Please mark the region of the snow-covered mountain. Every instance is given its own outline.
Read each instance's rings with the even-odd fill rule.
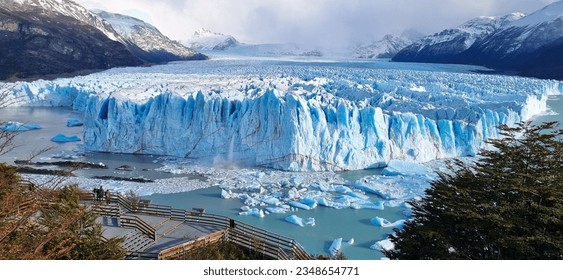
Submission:
[[[186,47],[178,42],[171,40],[165,36],[155,27],[143,21],[133,17],[98,10],[93,12],[97,15],[110,23],[113,28],[119,35],[119,41],[125,44],[133,54],[147,62],[163,62],[179,60],[190,60],[203,57],[192,49]]]
[[[513,70],[525,75],[560,79],[563,80],[563,0],[547,6],[540,10],[507,25],[503,28],[477,42],[466,52],[461,55],[464,63],[478,64],[503,70]]]
[[[486,66],[502,71],[506,71],[528,76],[547,78],[563,79],[563,1],[558,1],[547,6],[542,9],[527,16],[519,13],[512,14],[498,19],[483,17],[469,22],[455,29],[449,29],[423,39],[407,47],[398,53],[392,60],[397,61],[428,62],[473,64]]]
[[[322,52],[316,49],[303,47],[293,43],[273,43],[271,44],[240,44],[228,50],[229,53],[237,55],[252,56],[280,57],[288,56],[297,57],[319,57],[324,56]]]
[[[136,66],[142,64],[140,60],[133,56],[122,43],[116,41],[117,35],[110,25],[72,1],[60,0],[0,0],[0,65],[0,79],[12,78],[16,79],[36,77],[47,77],[44,75],[57,75],[104,69],[120,66]]]
[[[192,37],[184,42],[185,45],[193,49],[198,50],[223,50],[239,45],[239,42],[232,36],[213,32],[202,28],[197,30]]]
[[[281,43],[259,44],[251,44],[241,43],[232,36],[214,32],[201,28],[194,33],[193,37],[185,41],[184,45],[199,51],[219,51],[223,54],[233,55],[250,56],[323,56],[322,52],[318,50],[301,46],[294,43]]]
[[[508,25],[514,21],[522,18],[526,15],[519,13],[514,13],[503,17],[479,17],[468,21],[453,29],[447,29],[433,35],[427,36],[407,46],[398,52],[392,59],[396,61],[436,62],[449,62],[457,56],[468,49],[477,41]]]
[[[44,75],[70,73],[105,69],[118,66],[137,66],[145,62],[156,63],[180,60],[205,59],[206,57],[164,36],[154,27],[133,18],[101,12],[108,20],[88,10],[75,2],[68,0],[0,0],[0,11],[2,15],[0,19],[0,47],[2,54],[0,61],[0,79],[10,78],[40,77]]]
[[[29,7],[36,7],[42,10],[42,13],[49,13],[49,12],[70,17],[96,28],[105,34],[111,40],[123,42],[118,33],[114,30],[110,24],[84,7],[73,1],[69,0],[4,0],[7,2],[19,3],[19,6],[9,5],[17,9],[26,9]]]
[[[421,33],[413,30],[409,30],[397,35],[390,34],[386,35],[381,39],[368,44],[361,44],[354,48],[353,52],[353,56],[357,58],[391,58],[404,48],[423,37]]]

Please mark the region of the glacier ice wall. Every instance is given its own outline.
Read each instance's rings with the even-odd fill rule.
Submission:
[[[546,110],[547,95],[563,93],[563,83],[556,81],[438,71],[418,71],[399,69],[367,69],[353,65],[319,65],[229,61],[213,61],[194,64],[176,64],[142,69],[134,68],[110,71],[81,78],[19,85],[34,104],[72,104],[76,109],[84,110],[84,144],[88,150],[109,152],[154,154],[193,158],[220,158],[254,165],[294,171],[351,170],[384,166],[391,158],[422,162],[438,158],[475,155],[483,145],[485,139],[497,136],[496,126],[522,121]]]

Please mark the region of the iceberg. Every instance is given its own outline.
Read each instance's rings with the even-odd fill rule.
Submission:
[[[299,226],[304,227],[303,219],[295,215],[292,215],[287,217],[286,218],[285,220],[291,223]]]
[[[390,239],[384,239],[386,240],[381,240],[376,242],[375,244],[370,247],[370,249],[375,250],[379,250],[379,251],[383,250],[390,251],[388,250],[392,250],[395,248],[394,243],[392,243]]]
[[[405,220],[399,220],[395,222],[390,222],[387,220],[383,218],[379,217],[375,217],[370,220],[371,223],[377,226],[386,228],[387,227],[397,228],[401,228],[405,222]]]
[[[19,122],[10,121],[0,126],[0,130],[2,130],[10,132],[23,132],[31,130],[42,129],[41,125],[34,123],[28,123],[24,124]]]
[[[285,220],[293,224],[303,227],[306,225],[313,226],[315,226],[316,223],[314,218],[310,217],[305,220],[302,218],[295,215],[293,215],[286,217]]]
[[[310,206],[303,203],[298,202],[294,201],[290,201],[289,204],[289,205],[293,207],[302,209],[307,210],[311,210],[312,208]]]
[[[383,201],[375,201],[377,202],[358,203],[353,203],[351,206],[351,208],[356,209],[364,209],[379,210],[383,210],[385,209]]]
[[[360,180],[355,182],[354,187],[377,195],[384,199],[393,202],[387,202],[394,206],[399,205],[408,200],[417,199],[423,196],[426,189],[428,189],[434,177],[430,175],[422,176],[383,176],[377,175],[363,178]]]
[[[246,216],[255,216],[260,218],[264,218],[265,216],[265,214],[263,210],[262,209],[252,208],[247,211],[243,211],[239,213],[239,215]]]
[[[78,136],[72,135],[74,136],[67,136],[63,134],[58,134],[50,139],[52,140],[50,141],[62,143],[67,142],[74,142],[81,141],[81,140]]]
[[[318,206],[318,202],[315,199],[311,198],[304,198],[300,203],[305,205],[309,207],[309,209],[313,209],[317,207]]]
[[[196,64],[188,62],[142,68],[115,69],[82,77],[49,81],[19,82],[12,87],[14,98],[21,97],[29,106],[70,106],[84,112],[84,146],[87,151],[165,155],[194,159],[222,158],[234,162],[289,171],[337,171],[384,167],[393,159],[407,162],[426,162],[435,159],[476,155],[487,139],[499,136],[497,126],[503,124],[511,125],[546,111],[547,95],[563,93],[563,82],[484,74],[400,69],[404,64],[381,65],[380,69],[358,66],[352,63],[317,65],[245,60],[212,60]],[[299,184],[299,178],[291,178],[291,184]]]
[[[316,225],[316,221],[315,218],[310,217],[305,220],[305,225],[315,226]]]
[[[267,211],[271,213],[276,213],[280,214],[287,213],[289,210],[290,212],[290,207],[287,205],[280,205],[282,206],[274,207],[270,207],[266,208]]]
[[[223,189],[221,189],[221,197],[224,199],[229,199],[233,198],[233,194],[232,191]]]
[[[81,121],[77,119],[68,119],[67,122],[67,126],[70,127],[76,127],[83,126],[84,123]]]
[[[335,256],[340,250],[342,245],[343,238],[338,238],[334,240],[329,248],[329,252],[331,256]]]

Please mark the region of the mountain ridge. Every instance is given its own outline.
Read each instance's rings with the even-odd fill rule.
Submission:
[[[2,55],[0,59],[0,80],[13,80],[47,78],[55,78],[99,71],[115,67],[136,66],[180,60],[208,59],[207,57],[167,38],[155,28],[143,22],[137,25],[145,27],[144,40],[140,41],[135,38],[123,36],[109,22],[80,5],[70,0],[0,0],[0,48]],[[153,48],[146,48],[152,44]]]
[[[452,40],[440,42],[430,40],[448,34],[448,29],[436,34],[426,37],[419,41],[414,43],[402,50],[392,58],[393,61],[468,64],[485,66],[493,69],[500,73],[506,73],[541,78],[563,80],[563,1],[557,1],[527,16],[519,13],[515,13],[505,16],[506,20],[491,32],[487,32],[475,37],[473,41],[468,44],[459,36]]]

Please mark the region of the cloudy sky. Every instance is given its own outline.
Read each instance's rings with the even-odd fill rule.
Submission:
[[[163,33],[174,40],[184,40],[190,38],[196,29],[205,28],[215,32],[232,35],[243,43],[277,43],[292,42],[315,47],[332,46],[343,47],[355,42],[377,39],[388,33],[399,33],[404,30],[413,28],[425,34],[432,34],[445,28],[454,27],[472,18],[483,15],[497,16],[515,12],[531,13],[557,0],[329,0],[150,0],[74,0],[89,8],[95,8],[135,16],[156,26]]]

